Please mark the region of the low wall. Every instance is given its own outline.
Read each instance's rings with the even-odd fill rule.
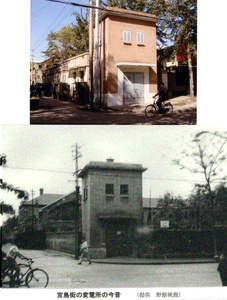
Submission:
[[[91,257],[91,258],[95,259],[99,259],[106,258],[106,248],[89,248],[89,253]]]
[[[75,233],[65,232],[47,232],[46,235],[46,245],[48,249],[50,249],[67,253],[75,255],[75,252],[78,246],[78,242],[76,239]]]

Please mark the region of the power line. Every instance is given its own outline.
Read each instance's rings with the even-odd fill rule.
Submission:
[[[55,30],[56,27],[60,25],[71,12],[74,9],[70,8],[69,9],[66,13],[60,20],[59,22],[59,19],[63,12],[67,7],[66,3],[64,3],[65,5],[59,13],[54,20],[42,35],[38,41],[34,44],[32,48],[38,48],[43,42],[44,41],[46,40],[46,36],[45,36],[48,31],[52,29],[50,28],[53,27],[52,30]],[[57,21],[58,21],[57,25],[56,25],[53,24]],[[52,26],[54,25],[54,27]],[[38,46],[37,44],[38,42]]]
[[[105,10],[105,8],[94,6],[83,4],[81,4],[73,2],[68,2],[66,3],[74,6],[78,6],[88,8],[92,8],[101,10]],[[60,3],[64,3],[63,1],[53,0],[46,0],[48,1]]]
[[[43,12],[40,13],[40,14],[33,17],[31,17],[31,20],[37,17],[38,17],[43,14],[47,12],[60,5],[61,4],[56,4],[58,5],[53,6],[47,10]],[[44,7],[31,14],[31,16],[35,14],[44,8],[48,6],[49,6],[49,4]]]
[[[147,177],[143,177],[144,180],[150,180],[165,181],[170,181],[189,182],[194,183],[192,182],[196,183],[199,182],[203,182],[203,183],[207,181],[203,180],[198,180],[188,179],[172,178],[159,178]],[[216,179],[216,181],[222,182],[226,182],[226,180],[222,179]]]
[[[69,174],[73,174],[73,170],[72,172],[59,170],[53,170],[43,169],[32,167],[20,167],[7,165],[6,168],[13,169],[18,169],[29,170],[42,171],[47,172],[60,173]]]

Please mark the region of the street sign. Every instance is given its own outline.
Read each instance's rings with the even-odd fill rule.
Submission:
[[[169,220],[164,220],[166,221],[160,221],[160,227],[163,228],[169,228]]]

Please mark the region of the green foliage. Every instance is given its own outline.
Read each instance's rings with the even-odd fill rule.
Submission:
[[[89,46],[88,35],[88,20],[78,13],[74,13],[76,16],[76,25],[66,26],[62,27],[58,32],[52,32],[48,35],[47,39],[48,43],[47,51],[42,51],[46,57],[51,59],[53,63],[57,61],[61,62],[72,57],[88,51]]]
[[[136,11],[144,11],[146,8],[147,1],[143,0],[130,0],[126,1],[122,0],[109,0],[107,1],[102,1],[102,3],[106,6],[115,7],[119,8],[128,9]]]

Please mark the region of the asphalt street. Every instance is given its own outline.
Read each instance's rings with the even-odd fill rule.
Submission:
[[[221,287],[221,283],[217,269],[217,263],[197,263],[193,264],[155,265],[101,264],[94,262],[90,265],[86,262],[81,265],[77,265],[78,261],[72,257],[58,252],[47,250],[43,251],[37,250],[21,250],[22,254],[35,260],[33,267],[38,267],[45,270],[48,274],[50,278],[48,288],[65,288],[78,288],[82,289],[93,288],[142,288],[165,287]]]
[[[82,124],[97,125],[101,124],[110,125],[133,125],[131,124],[140,125],[195,125],[197,117],[196,100],[192,102],[188,96],[183,96],[172,99],[170,100],[174,107],[174,110],[172,114],[157,114],[154,118],[150,119],[145,116],[145,108],[147,104],[139,105],[135,105],[121,106],[115,109],[111,109],[94,112],[78,106],[71,102],[66,102],[46,97],[41,98],[38,110],[31,110],[30,115],[30,124]]]

